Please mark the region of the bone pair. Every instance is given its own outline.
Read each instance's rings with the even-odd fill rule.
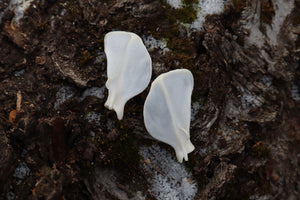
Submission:
[[[189,132],[191,111],[191,96],[193,88],[193,75],[188,69],[178,69],[162,74],[155,79],[151,85],[150,91],[145,101],[143,114],[145,126],[150,135],[159,140],[172,146],[175,150],[178,161],[188,160],[188,154],[194,150],[194,147],[190,140],[190,136]],[[114,31],[105,35],[104,42],[104,48],[107,58],[107,73],[108,79],[106,83],[109,93],[105,106],[109,109],[115,111],[119,120],[123,118],[125,104],[130,99],[142,92],[148,85],[151,79],[152,71],[152,62],[149,54],[140,37],[133,33],[121,31]]]

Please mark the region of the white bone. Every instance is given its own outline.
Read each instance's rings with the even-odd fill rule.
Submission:
[[[191,107],[191,96],[193,88],[193,75],[189,70],[183,69],[178,69],[162,74],[154,80],[151,86],[150,91],[145,101],[143,115],[144,113],[144,121],[146,128],[150,134],[153,137],[172,146],[175,150],[178,161],[182,162],[184,158],[187,162],[188,158],[188,154],[194,150],[194,147],[190,140],[189,127],[190,129]]]
[[[130,32],[119,31],[109,32],[109,33],[105,35],[104,42],[105,51],[107,59],[107,73],[108,79],[106,83],[106,87],[108,88],[109,92],[108,98],[105,104],[105,107],[116,112],[119,120],[123,119],[124,107],[128,100],[140,93],[146,88],[150,81],[152,72],[152,64],[150,56],[140,37],[135,34]]]

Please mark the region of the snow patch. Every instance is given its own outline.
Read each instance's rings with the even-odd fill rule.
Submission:
[[[260,3],[257,7],[255,11],[256,11],[254,15],[253,13],[254,11],[250,9],[242,12],[242,15],[246,22],[244,26],[243,27],[247,30],[249,30],[249,36],[247,37],[245,37],[245,46],[248,47],[252,45],[254,45],[260,48],[263,46],[264,42],[264,36],[260,30],[259,31],[260,23],[260,11],[259,12],[257,11],[256,10],[260,10],[261,4],[260,6]]]
[[[6,195],[7,200],[15,200],[15,195],[13,191],[13,187],[11,185],[9,189],[9,190]]]
[[[114,197],[114,199],[125,200],[142,200],[146,199],[146,198],[141,191],[131,191],[127,189],[121,189],[120,184],[116,184],[117,182],[117,178],[119,175],[114,171],[106,169],[96,168],[95,167],[93,175],[91,181],[90,179],[86,179],[84,180],[85,184],[90,192],[94,198],[95,199],[107,199],[107,195]],[[125,184],[124,188],[128,188],[127,184],[126,186]]]
[[[200,148],[198,151],[199,155],[201,156],[205,156],[208,152],[208,148]]]
[[[275,10],[275,16],[273,17],[273,21],[271,25],[272,26],[267,26],[266,32],[268,37],[273,43],[273,45],[277,45],[278,41],[277,38],[283,23],[287,16],[288,15],[289,15],[293,8],[294,3],[293,1],[281,0],[273,0],[273,6]]]
[[[177,8],[182,8],[183,6],[182,0],[166,0],[169,5],[174,8],[179,9]]]
[[[249,200],[269,200],[270,199],[270,195],[265,195],[261,196],[257,195],[253,195],[249,197]]]
[[[97,50],[97,55],[95,59],[94,64],[98,64],[102,63],[105,59],[106,57],[104,52],[99,50]]]
[[[197,31],[202,30],[203,23],[205,22],[205,19],[207,15],[219,14],[223,12],[224,10],[224,5],[228,4],[227,3],[227,0],[199,0],[198,6],[197,19],[190,25],[188,25],[189,28],[193,30],[193,29]]]
[[[264,99],[262,97],[255,95],[254,95],[249,92],[246,92],[242,94],[241,100],[243,109],[246,109],[250,107],[261,107],[263,103]]]
[[[220,14],[224,11],[224,6],[230,1],[226,0],[198,0],[198,4],[194,5],[194,7],[197,11],[197,18],[194,22],[190,24],[186,24],[186,27],[192,31],[199,31],[203,30],[203,24],[207,15]],[[184,4],[182,0],[166,0],[167,3],[172,7],[176,9],[183,8],[184,6]]]
[[[223,0],[200,0],[199,3],[202,13],[203,12],[207,14],[218,14],[222,12],[223,12],[224,9],[224,5],[225,1]]]
[[[294,82],[291,87],[291,91],[292,97],[295,101],[299,102],[300,100],[300,95],[299,88]]]
[[[114,121],[109,119],[106,121],[106,126],[109,131],[113,130],[116,126]]]
[[[13,19],[13,21],[17,23],[18,24],[20,20],[20,19],[24,17],[25,10],[29,8],[31,4],[34,0],[11,0],[9,5],[9,9],[13,11],[15,15]]]
[[[14,174],[13,175],[14,179],[15,178],[17,184],[20,184],[22,181],[23,179],[24,181],[25,177],[29,175],[31,171],[30,170],[26,164],[25,162],[20,162],[16,169],[15,170]]]
[[[151,36],[147,36],[149,37],[143,37],[146,48],[147,46],[148,51],[152,51],[156,49],[160,49],[159,50],[162,55],[164,55],[171,49],[167,48],[167,41],[163,39],[164,40],[157,40]]]
[[[79,99],[79,101],[83,101],[86,97],[91,96],[92,96],[96,97],[100,99],[104,98],[104,96],[105,86],[104,86],[100,88],[98,87],[93,87],[85,90],[82,95]]]
[[[90,131],[90,136],[94,138],[96,134],[94,131]]]
[[[242,87],[237,88],[239,89],[242,95],[241,94],[241,98],[242,108],[246,110],[250,108],[256,107],[260,107],[262,106],[264,102],[264,98],[258,95],[253,94],[248,90]]]
[[[191,115],[191,121],[194,121],[196,116],[200,109],[200,103],[199,102],[195,102],[192,104]]]
[[[259,81],[260,83],[267,87],[271,87],[272,83],[272,77],[271,76],[267,76],[265,75],[261,77]]]
[[[100,125],[101,114],[99,113],[97,113],[93,111],[92,112],[88,112],[88,115],[87,113],[86,118],[89,123],[93,123],[98,126]]]
[[[226,106],[225,111],[227,114],[227,116],[229,119],[236,120],[236,119],[242,111],[241,110],[240,106],[235,103],[237,102],[235,102],[231,99],[229,99]]]
[[[244,28],[249,31],[249,36],[245,38],[245,45],[246,47],[254,45],[260,48],[264,45],[265,40],[269,40],[267,41],[276,46],[278,43],[278,36],[281,29],[283,23],[286,18],[292,11],[294,2],[285,0],[273,0],[273,6],[275,11],[275,15],[272,20],[272,25],[263,24],[266,28],[266,36],[261,32],[259,27],[262,26],[261,21],[261,3],[253,3],[251,8],[246,10],[242,12],[243,18],[245,19],[245,23]]]
[[[5,2],[7,1],[0,0],[0,25],[2,22],[2,18],[7,10],[9,9],[9,3],[11,2]]]
[[[61,16],[66,16],[64,15],[68,12],[67,11],[66,9],[62,9],[60,13]]]
[[[193,199],[198,189],[196,184],[193,180],[191,175],[185,168],[183,164],[178,162],[174,159],[170,153],[156,145],[153,145],[149,147],[141,147],[140,152],[145,162],[140,165],[148,173],[154,175],[147,180],[152,184],[150,190],[153,195],[159,200],[188,200]]]
[[[60,105],[64,103],[66,101],[74,96],[74,94],[71,88],[71,87],[66,86],[62,86],[58,91],[56,94],[56,97],[57,99],[54,105],[54,107],[56,110],[59,109]]]
[[[25,73],[25,69],[21,69],[23,70],[19,70],[14,72],[14,76],[17,76],[18,77]]]

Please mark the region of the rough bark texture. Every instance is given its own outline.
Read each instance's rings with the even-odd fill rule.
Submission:
[[[299,58],[300,0],[229,0],[221,14],[207,16],[201,31],[193,30],[181,23],[193,20],[192,11],[185,11],[193,1],[187,1],[183,9],[173,9],[163,0],[135,0],[109,1],[89,0],[55,1],[51,0],[33,1],[20,20],[16,19],[13,5],[7,0],[0,3],[0,195],[0,199],[157,199],[151,191],[151,171],[147,171],[141,166],[149,164],[151,160],[142,158],[139,152],[140,146],[157,144],[174,154],[173,150],[151,138],[144,128],[142,110],[149,88],[126,104],[124,119],[118,122],[115,113],[104,108],[107,91],[103,89],[106,79],[106,61],[103,49],[103,38],[106,33],[113,30],[133,31],[144,39],[150,36],[156,39],[164,39],[167,44],[163,53],[161,48],[149,48],[153,63],[153,81],[160,73],[179,68],[187,68],[193,73],[195,81],[193,96],[193,119],[191,123],[191,140],[196,148],[189,156],[189,161],[184,164],[197,183],[198,191],[194,199],[281,199],[298,200],[300,195],[300,76]]]

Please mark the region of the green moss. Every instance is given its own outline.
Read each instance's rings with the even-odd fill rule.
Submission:
[[[104,48],[104,34],[101,38],[100,36],[100,40],[99,38],[96,43],[99,50],[103,51],[104,50],[103,46]]]
[[[139,151],[134,142],[134,140],[133,136],[128,134],[127,131],[123,131],[118,139],[114,141],[102,141],[102,143],[101,148],[106,151],[106,155],[103,161],[103,163],[105,167],[114,168],[123,175],[121,178],[124,181],[130,181],[138,171],[139,164],[141,156],[139,155]]]
[[[187,23],[192,23],[197,17],[197,11],[194,7],[193,5],[189,4],[185,5],[184,4],[183,8],[176,9],[174,14],[178,17],[177,18],[180,22]]]
[[[197,13],[196,6],[198,2],[198,0],[184,0],[183,3],[183,7],[177,9],[171,8],[171,6],[164,1],[161,0],[161,2],[163,10],[162,15],[159,16],[162,20],[158,20],[161,22],[163,20],[165,21],[166,19],[168,20],[168,24],[173,24],[177,22],[175,21],[179,21],[185,23],[192,23],[197,17]]]
[[[79,58],[78,59],[78,60],[80,64],[80,66],[82,66],[89,62],[91,60],[95,57],[95,53],[91,53],[91,52],[87,50],[83,50],[80,54]]]
[[[178,9],[175,9],[175,11],[172,15],[176,17],[176,20],[178,20],[183,23],[191,23],[196,20],[197,16],[196,4],[199,2],[196,0],[184,0],[183,3],[183,7]]]

